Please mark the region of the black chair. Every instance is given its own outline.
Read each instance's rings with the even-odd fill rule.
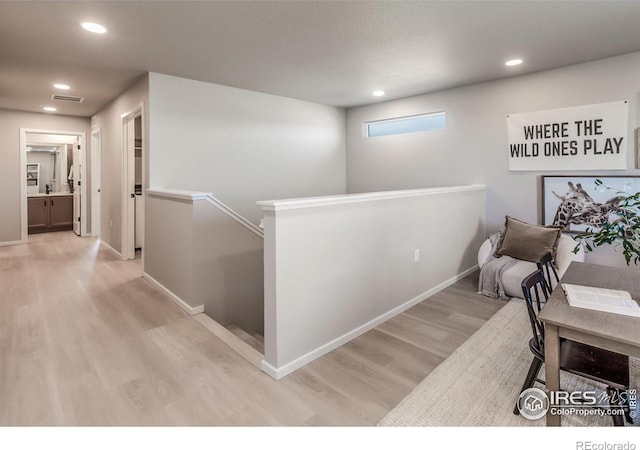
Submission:
[[[546,282],[548,287],[548,291],[551,292],[555,286],[559,283],[559,277],[556,269],[555,262],[550,252],[547,252],[537,263],[537,268],[541,271]],[[553,282],[552,277],[552,273],[555,279],[555,283]]]
[[[610,408],[621,407],[618,402],[621,398],[620,393],[629,389],[629,360],[628,356],[562,338],[560,344],[560,366],[561,370],[599,382],[608,386],[607,391],[611,400]],[[522,287],[530,321],[533,336],[529,343],[529,348],[534,357],[524,383],[520,392],[532,387],[536,381],[544,385],[544,381],[537,377],[544,360],[544,323],[538,320],[538,314],[550,296],[551,290],[541,268],[528,276],[523,280]],[[612,415],[614,425],[624,425],[624,419],[619,415]],[[627,410],[625,415],[628,422],[633,423]],[[513,413],[519,415],[517,403]]]

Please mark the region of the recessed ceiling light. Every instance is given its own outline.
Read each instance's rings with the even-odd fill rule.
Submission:
[[[384,96],[385,94],[385,92],[381,90],[377,90],[372,92],[372,95],[377,97]]]
[[[55,107],[45,106],[47,107],[43,107],[43,110],[50,112],[55,112],[57,109]]]
[[[70,86],[66,84],[58,83],[57,83],[53,85],[54,87],[54,88],[62,90],[69,90],[70,88]]]
[[[514,66],[522,64],[523,60],[521,59],[513,59],[506,62],[505,63],[506,66]]]
[[[103,26],[99,24],[90,22],[84,22],[80,25],[86,30],[93,33],[103,34],[107,32],[107,29]]]

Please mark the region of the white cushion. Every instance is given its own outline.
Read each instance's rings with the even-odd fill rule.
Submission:
[[[505,292],[507,296],[522,298],[523,296],[521,285],[522,280],[528,275],[537,269],[536,263],[524,261],[518,261],[516,264],[504,272],[502,280]],[[569,235],[562,234],[558,242],[558,246],[556,258],[556,267],[560,278],[563,275],[572,261],[584,262],[585,258],[584,250],[581,247],[577,254],[573,253],[576,243]],[[491,244],[488,238],[481,246],[478,252],[478,266],[482,267],[489,257],[491,252]]]

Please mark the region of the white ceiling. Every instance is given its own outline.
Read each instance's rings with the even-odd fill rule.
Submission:
[[[640,50],[640,1],[474,1],[470,2],[402,1],[300,1],[296,2],[256,1],[142,1],[4,2],[0,2],[0,108],[39,111],[47,104],[55,104],[61,114],[91,116],[145,72],[152,71],[343,107],[348,107],[382,101],[371,96],[372,90],[381,89],[388,93],[382,100],[409,96],[477,82],[544,70]],[[87,98],[81,105],[50,101],[54,82],[66,82],[74,87],[65,93]],[[104,24],[110,31],[104,35],[93,35],[79,28],[80,23],[89,20]],[[510,68],[503,66],[505,59],[523,57],[524,65]]]

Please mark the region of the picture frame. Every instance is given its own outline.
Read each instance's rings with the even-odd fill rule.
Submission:
[[[596,225],[603,220],[613,220],[612,207],[616,202],[617,193],[633,194],[640,191],[640,176],[628,175],[621,176],[611,175],[591,176],[555,175],[553,176],[542,176],[542,224],[546,226],[553,225],[563,226],[565,232],[576,234],[584,233],[588,227],[593,230],[600,228]],[[602,184],[598,184],[595,180],[600,180]]]

